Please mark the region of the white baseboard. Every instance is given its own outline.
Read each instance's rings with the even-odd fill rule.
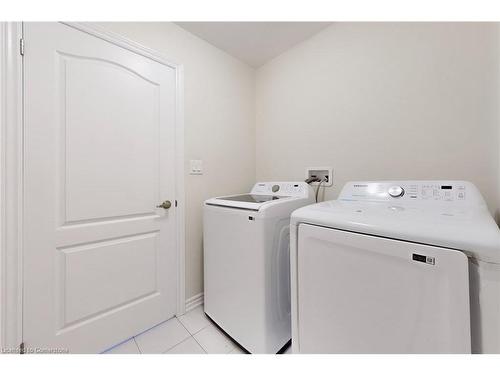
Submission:
[[[187,299],[186,298],[185,305],[185,311],[187,312],[203,304],[204,300],[204,294],[202,293],[200,293],[198,294]]]

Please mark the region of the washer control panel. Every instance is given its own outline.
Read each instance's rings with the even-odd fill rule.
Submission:
[[[382,181],[378,182],[372,181],[366,182],[350,182],[345,185],[339,197],[342,200],[360,200],[393,201],[399,200],[408,201],[427,201],[456,202],[474,200],[483,198],[477,197],[479,193],[475,187],[471,183],[464,181]]]
[[[307,183],[303,182],[257,182],[251,190],[251,194],[261,194],[281,196],[300,197],[308,197],[310,191],[310,187]]]
[[[420,198],[427,200],[443,200],[447,201],[458,200],[466,200],[466,186],[461,184],[457,185],[425,184],[420,187]]]

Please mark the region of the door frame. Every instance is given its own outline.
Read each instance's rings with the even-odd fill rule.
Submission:
[[[23,73],[23,61],[20,51],[20,41],[23,35],[23,22],[0,22],[0,206],[0,348],[18,348],[23,340],[23,211],[24,132]],[[63,24],[165,65],[175,70],[176,78],[175,153],[175,168],[176,234],[177,282],[176,315],[185,314],[185,200],[184,177],[184,73],[182,65],[170,61],[158,52],[113,32],[108,31],[93,23],[64,23]]]
[[[20,39],[22,35],[22,23],[12,22],[2,22],[0,26],[0,324],[0,347],[12,349],[19,347],[22,340],[22,283],[23,279],[22,266],[22,220],[23,207],[22,200],[23,152],[23,81],[22,58],[20,54]]]

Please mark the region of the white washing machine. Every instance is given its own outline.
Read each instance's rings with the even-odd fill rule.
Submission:
[[[292,214],[291,229],[292,334],[292,349],[294,353],[471,353],[500,353],[500,237],[499,230],[477,188],[469,182],[457,181],[387,181],[383,182],[351,182],[345,185],[338,200],[320,203],[299,209]]]
[[[262,182],[255,185],[250,193],[210,199],[204,203],[204,304],[205,312],[212,320],[245,349],[252,353],[276,353],[291,339],[289,252],[289,234],[290,214],[296,209],[314,202],[314,195],[310,186],[303,182]]]

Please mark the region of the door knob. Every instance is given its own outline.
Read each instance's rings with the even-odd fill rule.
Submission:
[[[170,201],[168,200],[167,200],[160,204],[161,205],[155,206],[158,208],[169,209],[171,206],[172,205]]]

